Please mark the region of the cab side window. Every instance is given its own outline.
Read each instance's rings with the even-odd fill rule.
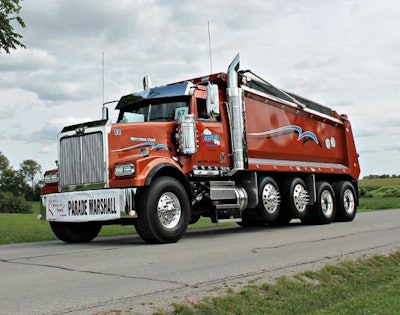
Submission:
[[[197,105],[198,117],[200,119],[208,119],[209,117],[207,113],[206,102],[206,100],[205,99],[197,98],[196,101],[197,101]]]
[[[197,105],[198,119],[204,121],[221,121],[220,115],[212,116],[210,116],[207,112],[206,100],[205,99],[197,98],[196,101],[197,101]]]

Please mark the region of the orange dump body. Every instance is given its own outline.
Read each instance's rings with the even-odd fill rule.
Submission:
[[[351,130],[349,122],[342,117],[338,118],[330,117],[305,109],[299,109],[289,105],[283,105],[279,102],[267,99],[263,100],[249,93],[246,99],[246,123],[249,164],[249,169],[255,170],[282,171],[301,171],[306,172],[350,174],[353,178],[357,178],[359,174],[359,168]]]

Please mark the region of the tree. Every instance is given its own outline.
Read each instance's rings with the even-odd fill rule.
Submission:
[[[21,9],[20,2],[23,0],[0,0],[0,53],[2,52],[2,48],[6,53],[10,53],[10,49],[16,49],[18,45],[19,47],[26,48],[26,46],[19,41],[23,36],[15,32],[11,22],[15,21],[23,28],[27,27],[26,26],[23,20],[19,15],[20,9]]]
[[[24,195],[29,195],[30,188],[29,186],[25,181],[23,176],[21,172],[10,168],[8,169],[7,169],[2,173],[0,185],[0,189],[1,191],[5,191],[16,194]]]
[[[2,173],[9,168],[10,164],[8,158],[5,156],[0,152],[0,177]]]
[[[21,165],[21,170],[14,170],[10,165],[8,158],[0,152],[0,213],[27,213],[32,211],[32,206],[25,200],[37,200],[35,190],[33,194],[31,188],[27,182],[27,179],[32,180],[32,176],[34,177],[40,170],[40,165],[36,162],[32,160],[26,160]],[[36,190],[38,191],[39,186],[35,186]]]
[[[29,159],[28,160],[24,160],[20,165],[20,171],[22,175],[25,179],[31,183],[32,190],[33,194],[35,189],[34,183],[34,180],[36,175],[41,172],[41,168],[40,164],[33,160]]]

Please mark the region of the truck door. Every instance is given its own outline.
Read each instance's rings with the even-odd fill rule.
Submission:
[[[228,139],[226,128],[226,123],[224,120],[224,115],[220,115],[212,117],[207,115],[206,104],[206,100],[201,98],[196,98],[197,106],[197,121],[198,143],[198,150],[194,157],[194,165],[197,170],[217,171],[224,167],[229,166],[230,161]],[[208,175],[212,175],[212,172],[207,172]]]

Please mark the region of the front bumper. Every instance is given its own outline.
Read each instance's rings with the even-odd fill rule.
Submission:
[[[137,217],[135,209],[135,200],[136,188],[126,188],[124,189],[106,189],[79,191],[48,194],[42,196],[41,219],[45,218],[49,221],[72,222],[105,221],[116,220],[127,215],[133,218]]]

